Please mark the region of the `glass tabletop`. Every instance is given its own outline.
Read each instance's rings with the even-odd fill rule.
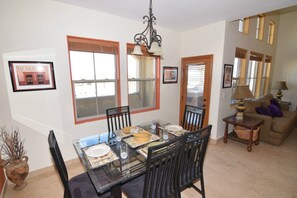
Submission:
[[[109,190],[114,186],[123,183],[140,175],[145,173],[145,169],[146,157],[139,152],[139,148],[145,147],[147,145],[143,144],[139,147],[135,148],[128,146],[128,156],[125,160],[120,157],[120,147],[123,142],[125,142],[125,138],[129,137],[125,137],[120,141],[116,141],[115,137],[108,140],[108,133],[103,133],[81,138],[74,141],[73,142],[74,147],[78,155],[90,177],[98,193],[102,193]],[[163,141],[161,134],[164,129],[169,123],[165,122],[161,120],[156,120],[144,123],[137,126],[145,130],[150,132],[155,135],[159,136],[161,137],[155,141]],[[110,147],[110,151],[106,155],[93,158],[87,155],[85,151],[100,144],[105,144]],[[174,135],[169,135],[169,139],[174,138]]]

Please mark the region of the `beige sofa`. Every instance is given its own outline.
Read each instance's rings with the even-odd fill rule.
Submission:
[[[264,96],[257,99],[245,101],[246,110],[245,110],[244,114],[247,116],[256,118],[260,118],[266,121],[264,123],[261,127],[260,134],[260,141],[262,141],[276,145],[281,145],[282,143],[290,133],[296,126],[297,120],[297,111],[287,111],[287,109],[285,109],[281,108],[283,113],[283,117],[273,117],[265,115],[259,114],[256,111],[256,107],[262,106],[266,106],[270,105],[270,101],[273,97],[272,94],[269,94]]]

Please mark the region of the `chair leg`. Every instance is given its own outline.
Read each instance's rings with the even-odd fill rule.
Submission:
[[[201,190],[192,183],[188,186],[195,188],[194,189],[201,194],[203,198],[205,198],[205,194],[204,181],[203,176],[200,178]]]

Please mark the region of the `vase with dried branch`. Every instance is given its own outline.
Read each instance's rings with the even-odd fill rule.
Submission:
[[[26,153],[24,149],[24,142],[21,138],[20,132],[18,128],[13,129],[9,130],[4,126],[2,127],[1,128],[0,138],[1,146],[1,154],[4,158],[5,159],[1,164],[5,169],[6,170],[6,174],[8,179],[15,184],[14,190],[21,190],[28,184],[24,181],[28,174],[29,173],[28,158],[29,157],[25,156]]]

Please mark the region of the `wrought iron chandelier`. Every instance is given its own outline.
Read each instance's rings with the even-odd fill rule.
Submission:
[[[138,33],[134,36],[134,40],[135,44],[134,49],[132,53],[134,55],[143,55],[142,51],[141,50],[141,46],[143,43],[146,47],[149,53],[151,53],[156,56],[161,56],[162,54],[162,50],[161,46],[162,42],[162,38],[161,36],[157,34],[157,30],[152,26],[155,24],[156,17],[153,15],[152,10],[152,0],[150,0],[149,15],[145,15],[143,18],[144,20],[143,24],[147,22],[147,26],[142,33]]]

